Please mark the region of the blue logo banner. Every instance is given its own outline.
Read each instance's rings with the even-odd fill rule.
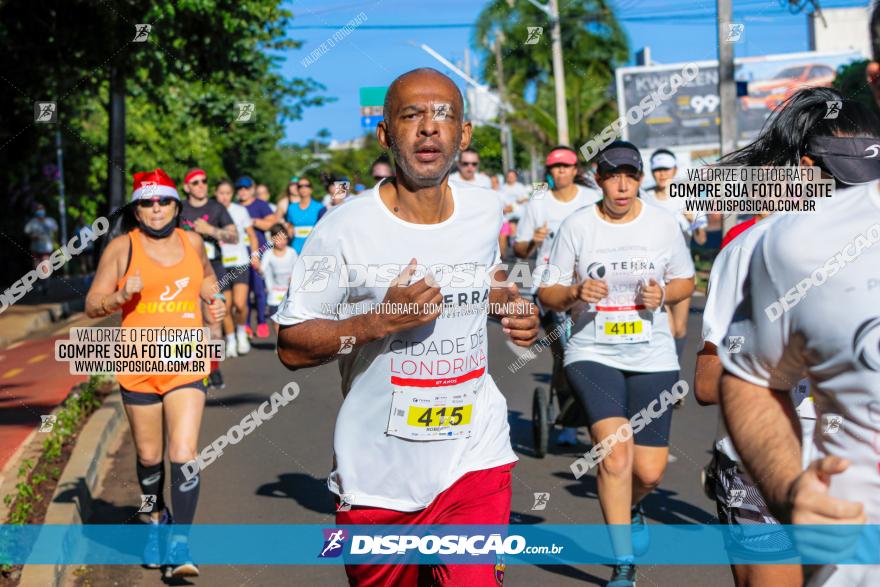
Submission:
[[[0,525],[0,564],[142,564],[144,548],[148,540],[158,540],[163,547],[172,541],[187,538],[194,560],[200,564],[268,564],[291,565],[348,564],[494,564],[501,559],[506,564],[610,564],[631,553],[613,551],[611,537],[617,533],[615,544],[629,544],[630,526],[578,525],[441,526],[223,525],[163,526],[132,525]],[[634,553],[636,564],[689,565],[713,565],[737,563],[772,564],[799,558],[802,564],[880,564],[880,525],[845,526],[841,525],[801,526],[762,525],[744,526],[701,525],[649,525],[650,545],[645,552]]]

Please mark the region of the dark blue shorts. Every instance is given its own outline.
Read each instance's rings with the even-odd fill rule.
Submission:
[[[662,391],[672,391],[673,386],[679,379],[679,371],[649,372],[638,372],[622,370],[591,361],[579,361],[566,366],[565,371],[570,387],[579,398],[587,413],[588,422],[591,427],[599,421],[613,417],[624,418],[628,420],[659,398]],[[669,436],[673,409],[670,407],[657,416],[652,415],[646,426],[634,435],[634,444],[642,446],[665,447],[669,445]],[[659,401],[653,408],[654,415],[658,412]]]

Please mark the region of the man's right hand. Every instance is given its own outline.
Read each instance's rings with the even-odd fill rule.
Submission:
[[[408,284],[416,268],[417,262],[414,257],[408,265],[391,283],[386,293],[381,310],[375,314],[379,322],[389,334],[406,330],[437,320],[441,312],[442,298],[440,287],[436,286],[433,278],[430,274],[415,283]]]
[[[587,279],[582,282],[573,286],[576,299],[589,303],[597,303],[608,295],[608,288],[606,283],[601,280]]]
[[[808,561],[816,563],[827,562],[830,556],[837,560],[842,560],[853,554],[858,544],[858,539],[861,532],[859,526],[864,525],[867,520],[863,504],[833,497],[829,493],[831,478],[845,471],[851,464],[845,459],[834,456],[828,456],[814,461],[792,482],[788,495],[788,504],[791,514],[791,523],[804,528],[794,528],[794,536],[800,552]],[[829,528],[815,529],[814,525],[838,525],[836,529]]]
[[[850,465],[847,460],[834,456],[828,456],[812,462],[793,482],[789,491],[792,524],[864,524],[866,519],[863,504],[830,497],[829,490],[832,476],[844,472]]]
[[[549,232],[548,225],[546,221],[541,227],[534,231],[533,235],[532,240],[536,245],[541,245],[546,238]]]
[[[140,269],[136,268],[133,274],[128,277],[125,282],[122,289],[120,291],[123,298],[124,302],[128,302],[132,297],[143,289],[143,282],[140,273]]]

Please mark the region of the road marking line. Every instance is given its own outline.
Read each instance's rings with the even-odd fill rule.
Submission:
[[[36,363],[45,359],[48,357],[48,354],[39,354],[41,355],[36,355],[30,358],[27,362],[30,364]]]
[[[24,370],[21,368],[13,368],[5,373],[2,377],[4,379],[10,378],[15,376],[22,372]]]

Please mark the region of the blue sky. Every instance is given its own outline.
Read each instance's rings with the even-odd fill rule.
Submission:
[[[359,87],[386,85],[402,72],[421,66],[432,66],[446,72],[445,67],[412,43],[426,43],[455,64],[464,59],[464,49],[470,45],[473,28],[445,28],[369,29],[377,25],[473,24],[486,2],[479,0],[366,0],[301,0],[292,2],[290,7],[294,14],[288,36],[304,43],[300,49],[286,52],[280,71],[288,77],[310,77],[326,86],[325,94],[337,98],[336,102],[320,108],[306,110],[302,120],[289,122],[286,127],[286,140],[302,144],[324,127],[338,140],[346,140],[360,135]],[[632,64],[637,49],[649,44],[654,62],[666,63],[716,58],[715,0],[611,0],[629,38]],[[804,51],[808,48],[806,14],[793,15],[776,0],[734,0],[734,21],[746,24],[744,40],[734,45],[737,57]],[[362,24],[311,64],[303,65],[302,60],[335,33],[336,29],[361,14]],[[867,2],[854,0],[821,0],[822,7],[864,6]],[[471,72],[476,76],[481,68],[475,64]],[[331,27],[325,29],[299,27]]]

